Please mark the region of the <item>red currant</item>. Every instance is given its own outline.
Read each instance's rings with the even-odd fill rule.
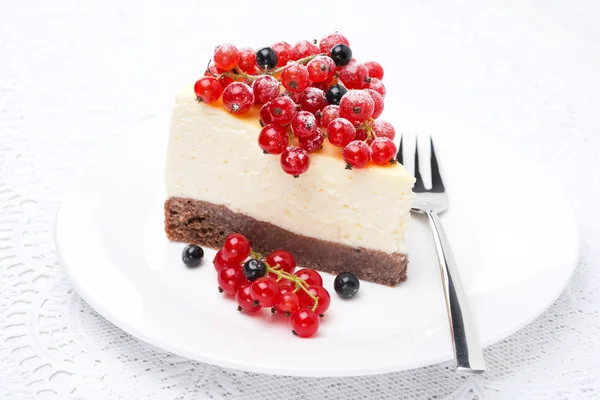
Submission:
[[[308,74],[309,72],[309,79],[313,82],[322,82],[327,80],[327,78],[331,76],[331,72],[333,69],[334,73],[336,67],[334,61],[330,57],[324,56],[317,56],[307,64]]]
[[[260,305],[255,305],[254,300],[251,296],[251,283],[243,283],[239,288],[236,294],[236,298],[238,305],[238,311],[242,312],[243,311],[249,313],[254,313],[262,309],[261,308]]]
[[[345,147],[343,151],[343,157],[345,161],[350,167],[359,168],[365,167],[369,162],[371,156],[371,152],[369,147],[364,141],[354,140]]]
[[[301,64],[295,63],[287,65],[282,70],[280,79],[283,86],[287,89],[293,92],[300,92],[306,88],[309,84],[309,76],[308,72],[307,67]]]
[[[231,296],[235,295],[238,290],[245,280],[242,270],[240,268],[232,267],[224,267],[218,274],[218,284],[222,291]]]
[[[372,115],[371,118],[375,119],[379,117],[382,113],[384,109],[384,100],[382,95],[378,92],[372,89],[365,89],[366,92],[370,95],[374,102],[374,110]]]
[[[352,123],[346,119],[342,118],[337,118],[330,122],[327,128],[330,143],[337,147],[344,147],[354,140],[356,135],[356,130]]]
[[[380,165],[385,165],[389,163],[396,155],[397,150],[395,145],[393,141],[386,137],[378,137],[374,139],[371,145],[371,157],[374,163]]]
[[[282,41],[274,44],[271,47],[277,55],[278,62],[276,67],[281,67],[286,65],[290,60],[295,60],[295,54],[293,46],[286,42]]]
[[[383,79],[384,73],[383,67],[378,63],[374,61],[369,61],[364,63],[368,70],[368,76],[371,78],[375,78],[380,80]]]
[[[309,285],[313,285],[322,286],[323,283],[321,275],[316,271],[312,269],[300,269],[294,273],[295,276],[305,281],[305,283]]]
[[[216,50],[213,58],[216,65],[220,68],[227,71],[232,69],[236,66],[240,59],[240,55],[238,49],[234,45],[228,44],[224,44],[219,46]]]
[[[312,336],[318,331],[319,325],[320,323],[318,315],[309,308],[301,308],[292,314],[291,321],[291,325],[293,329],[293,333],[299,336],[304,338]]]
[[[285,250],[276,250],[268,255],[265,260],[268,265],[273,268],[277,265],[279,265],[279,269],[289,273],[293,273],[296,267],[296,260],[292,254]]]
[[[377,120],[372,123],[372,129],[377,137],[386,137],[394,141],[395,135],[395,130],[392,124],[386,121],[381,120]]]
[[[300,302],[297,294],[292,291],[282,291],[280,286],[280,291],[273,306],[276,312],[288,316],[296,311],[300,308]]]
[[[320,129],[315,130],[315,135],[307,138],[298,138],[299,143],[299,147],[305,150],[309,153],[315,152],[321,148],[324,142],[324,136]]]
[[[270,307],[274,305],[276,297],[279,293],[279,287],[275,281],[269,277],[263,277],[259,278],[252,282],[250,289],[251,297],[262,307]]]
[[[226,267],[236,267],[241,268],[240,263],[238,263],[227,260],[223,257],[222,250],[219,250],[216,255],[213,261],[213,264],[216,271],[219,272]]]
[[[231,262],[235,262],[240,263],[246,259],[250,253],[250,244],[248,240],[245,236],[236,233],[228,236],[225,240],[222,250],[222,257],[227,260]]]
[[[367,136],[367,132],[365,128],[361,126],[357,126],[359,127],[356,127],[356,133],[354,141],[355,140],[363,141],[367,140],[368,134]]]
[[[211,76],[204,76],[194,84],[194,91],[198,100],[208,103],[212,103],[219,99],[221,95],[222,91],[222,87],[217,79]]]
[[[303,111],[307,111],[314,114],[321,110],[328,105],[327,98],[326,100],[325,94],[322,90],[314,87],[308,87],[300,93],[299,99],[299,103]]]
[[[249,48],[243,48],[239,50],[240,55],[240,59],[237,65],[244,72],[248,74],[252,74],[256,73],[255,67],[256,63],[256,53],[253,49]]]
[[[310,137],[315,136],[316,132],[319,128],[316,118],[313,114],[307,111],[299,111],[293,119],[291,123],[292,130],[297,137],[302,138],[306,138]]]
[[[375,78],[371,78],[370,81],[365,88],[374,90],[381,94],[384,98],[386,94],[386,90],[384,85],[379,79]]]
[[[208,69],[205,73],[205,76],[212,76],[216,77],[218,75],[222,72],[214,63],[211,63]],[[234,81],[233,78],[224,76],[219,78],[218,79],[218,80],[220,84],[223,89],[225,88]]]
[[[271,101],[269,107],[269,111],[272,122],[277,124],[284,125],[290,123],[296,114],[297,112],[296,103],[289,97],[285,96],[281,96]]]
[[[288,135],[286,131],[282,126],[273,124],[269,124],[264,127],[261,131],[258,138],[258,142],[261,149],[265,152],[271,154],[277,155],[282,153],[286,148],[288,144],[289,139]]]
[[[301,148],[293,146],[290,146],[282,153],[280,161],[281,166],[284,171],[285,172],[296,177],[304,173],[308,170],[310,164],[310,160],[307,151]]]
[[[272,100],[280,95],[280,87],[279,83],[273,76],[267,75],[261,75],[253,82],[252,87],[256,104],[261,104],[266,103]]]
[[[311,82],[310,86],[308,87],[313,87],[324,91],[325,92],[329,88],[329,84],[326,80],[326,82]]]
[[[323,127],[327,128],[328,127],[330,122],[337,118],[339,118],[339,112],[340,114],[339,106],[335,105],[327,105],[321,112],[320,125]]]
[[[340,102],[340,116],[349,120],[352,124],[357,125],[365,121],[372,116],[374,109],[374,102],[371,96],[366,92],[362,90],[349,90],[342,98]]]
[[[360,63],[356,62],[357,63],[351,63],[349,64],[341,70],[339,78],[345,86],[349,89],[360,89],[364,87],[368,84],[368,72],[367,67]]]
[[[343,35],[338,33],[334,33],[327,36],[322,39],[319,44],[319,48],[320,52],[329,55],[331,48],[338,44],[344,44],[350,46],[348,39]]]
[[[247,112],[254,103],[254,97],[252,89],[249,85],[241,82],[233,82],[227,86],[223,92],[223,103],[225,108],[232,113],[239,114]]]
[[[314,296],[318,298],[318,303],[315,311],[318,315],[322,315],[327,311],[329,307],[331,302],[331,298],[329,292],[321,286],[310,285],[307,290]],[[305,291],[301,289],[297,293],[300,303],[302,307],[312,308],[314,305],[314,301]]]
[[[295,44],[293,48],[295,59],[299,59],[308,57],[319,53],[319,47],[311,41],[304,40]]]

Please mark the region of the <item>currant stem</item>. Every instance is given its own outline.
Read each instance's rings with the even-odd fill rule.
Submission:
[[[323,54],[319,54],[313,55],[294,61],[295,63],[304,64],[305,64],[312,60],[316,57],[320,55],[325,55],[324,52]],[[285,66],[274,70],[274,71],[271,72],[271,74],[276,74],[282,72],[285,67]]]

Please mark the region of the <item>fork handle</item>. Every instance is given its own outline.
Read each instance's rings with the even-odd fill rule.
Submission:
[[[481,373],[485,371],[485,363],[482,350],[475,329],[472,317],[467,306],[467,302],[450,245],[438,214],[432,211],[425,211],[432,229],[440,268],[451,334],[456,367],[456,371],[462,373]]]

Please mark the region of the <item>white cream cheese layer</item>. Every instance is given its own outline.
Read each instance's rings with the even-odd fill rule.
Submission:
[[[232,210],[262,221],[268,222],[295,233],[324,240],[391,253],[406,252],[404,236],[410,217],[410,208],[412,203],[414,178],[400,165],[380,167],[372,165],[364,169],[346,170],[337,150],[330,149],[311,154],[309,170],[297,179],[287,174],[280,168],[280,156],[264,155],[256,142],[261,128],[256,118],[232,116],[222,107],[198,103],[190,85],[178,94],[173,110],[167,156],[166,179],[167,196],[172,197],[186,197],[226,206]]]

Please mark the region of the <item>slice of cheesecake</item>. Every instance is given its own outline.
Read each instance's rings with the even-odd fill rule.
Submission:
[[[362,169],[347,170],[338,149],[325,142],[323,149],[311,155],[310,169],[298,178],[286,174],[280,166],[279,158],[264,154],[256,143],[260,130],[258,105],[243,115],[232,115],[218,102],[210,105],[197,102],[193,87],[189,85],[177,95],[172,117],[168,147],[166,174],[167,200],[164,207],[166,232],[169,239],[216,248],[221,247],[226,237],[236,231],[248,237],[255,251],[265,254],[278,249],[285,249],[294,254],[300,266],[333,273],[352,272],[362,279],[393,286],[406,278],[408,260],[404,234],[409,223],[414,179],[399,163],[384,166],[371,165]]]

